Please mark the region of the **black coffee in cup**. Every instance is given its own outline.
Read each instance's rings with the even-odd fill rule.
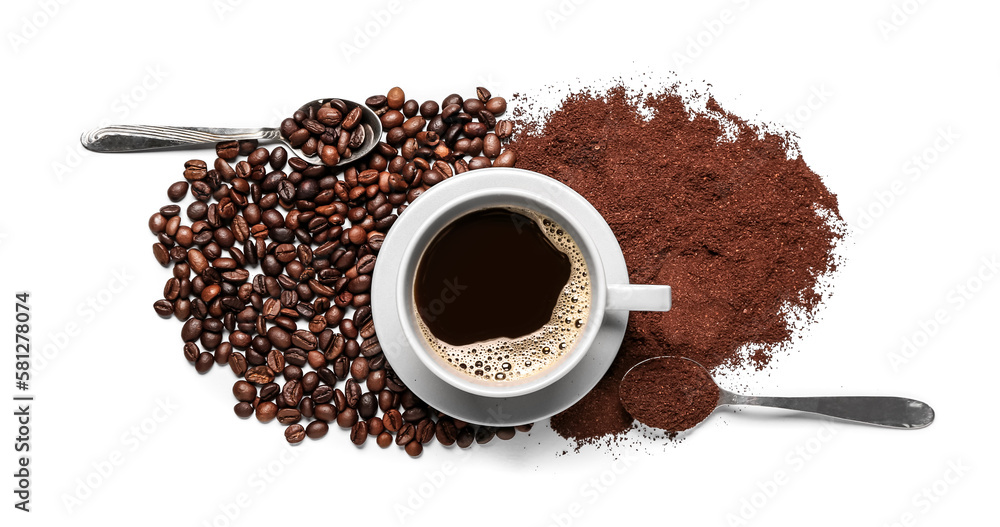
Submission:
[[[516,208],[490,208],[467,214],[451,223],[435,236],[422,255],[417,268],[414,286],[415,309],[423,336],[433,350],[458,370],[485,380],[511,381],[537,374],[556,362],[572,348],[585,326],[590,307],[591,288],[586,263],[576,242],[554,221],[535,212]]]

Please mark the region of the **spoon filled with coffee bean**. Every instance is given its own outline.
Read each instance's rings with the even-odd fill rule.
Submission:
[[[624,375],[619,388],[620,399],[625,409],[637,420],[649,426],[675,432],[690,429],[706,419],[717,407],[728,405],[743,405],[779,408],[819,414],[844,420],[891,428],[916,429],[930,425],[934,419],[934,409],[921,401],[893,396],[829,396],[807,397],[771,397],[742,395],[720,388],[705,367],[691,359],[675,356],[664,356],[645,360],[635,365]]]
[[[279,128],[227,128],[121,125],[113,125],[88,131],[81,136],[83,147],[96,152],[129,152],[214,146],[223,150],[230,147],[236,157],[239,141],[256,140],[261,143],[284,142],[298,156],[310,162],[332,166],[341,166],[362,158],[376,147],[382,137],[382,126],[379,116],[367,106],[344,99],[331,98],[314,100],[300,107],[293,116],[282,121]]]

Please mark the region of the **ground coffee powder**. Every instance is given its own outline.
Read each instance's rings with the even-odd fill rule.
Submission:
[[[629,371],[620,384],[620,397],[625,407],[634,418],[647,425],[672,432],[684,431],[693,427],[709,416],[717,406],[720,390],[706,370],[694,361],[679,357],[669,357],[642,362]]]
[[[773,353],[792,339],[794,320],[809,321],[822,299],[817,279],[836,268],[833,250],[844,229],[836,198],[796,152],[793,137],[768,132],[722,109],[713,98],[707,98],[703,111],[692,110],[692,100],[671,89],[639,96],[621,85],[607,90],[585,90],[568,96],[555,111],[539,119],[520,113],[519,133],[508,147],[517,155],[519,167],[547,174],[571,186],[594,204],[611,226],[621,244],[633,283],[670,284],[674,292],[673,310],[666,313],[633,313],[619,355],[605,378],[581,402],[550,420],[558,434],[585,443],[631,429],[632,419],[619,403],[619,381],[628,369],[645,358],[666,355],[688,356],[710,369],[724,366],[761,369],[768,364]],[[521,95],[515,100],[517,108],[530,109],[534,101]]]

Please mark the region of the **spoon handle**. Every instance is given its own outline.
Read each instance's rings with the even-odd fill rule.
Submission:
[[[893,428],[914,429],[926,427],[934,421],[934,410],[928,405],[920,401],[900,397],[882,396],[835,396],[813,397],[783,397],[747,396],[723,391],[719,404],[737,404],[780,408],[814,413],[846,420]]]
[[[254,139],[266,141],[278,140],[278,130],[271,128],[221,128],[199,127],[148,126],[140,125],[113,125],[88,131],[81,136],[82,145],[93,152],[130,152],[174,148],[205,146],[225,141]]]

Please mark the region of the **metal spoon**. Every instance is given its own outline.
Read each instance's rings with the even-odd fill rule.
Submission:
[[[715,408],[725,405],[743,405],[773,407],[815,413],[840,419],[890,428],[915,429],[926,427],[932,423],[935,415],[933,409],[924,402],[906,398],[886,396],[830,396],[808,397],[771,397],[742,395],[719,388],[719,398]],[[625,374],[620,385],[620,398],[626,410],[640,422],[650,421],[658,415],[648,408],[644,408],[624,396],[626,387],[641,382],[639,373],[648,372],[648,368],[670,366],[666,361],[688,361],[696,365],[704,374],[708,383],[716,384],[708,370],[698,362],[683,357],[665,356],[645,360],[634,366]],[[643,386],[648,390],[655,386]],[[711,413],[707,412],[702,421]]]
[[[262,143],[284,142],[296,156],[318,164],[320,160],[318,155],[308,156],[298,148],[293,147],[281,137],[279,130],[275,128],[224,128],[123,125],[114,125],[87,131],[81,137],[82,146],[96,152],[131,152],[164,149],[212,146],[218,142],[255,139]],[[350,156],[341,158],[336,167],[348,164],[366,155],[378,144],[382,134],[382,125],[379,117],[365,105],[341,98],[349,111],[356,107],[361,109],[362,115],[358,126],[363,127],[365,136],[360,147],[353,149]],[[332,99],[316,99],[299,108],[308,114],[310,107],[314,110]]]

